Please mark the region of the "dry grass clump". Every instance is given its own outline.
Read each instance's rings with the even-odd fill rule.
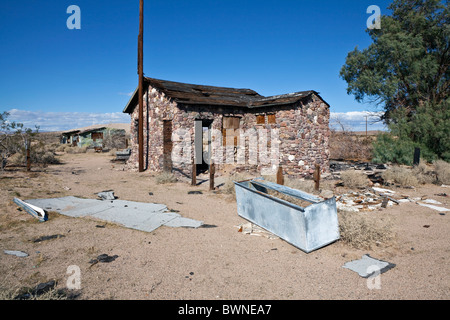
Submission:
[[[67,294],[63,290],[59,290],[55,288],[49,290],[41,294],[34,294],[31,288],[17,288],[9,289],[4,287],[0,287],[0,300],[59,300],[68,300],[70,299]]]
[[[344,186],[348,187],[349,188],[363,188],[367,187],[369,183],[369,179],[367,177],[363,172],[354,170],[348,170],[341,173],[341,179],[343,182]]]
[[[401,186],[416,186],[419,184],[419,180],[417,178],[414,174],[412,170],[407,168],[398,166],[393,166],[395,167],[390,168],[384,172],[381,175],[385,182],[398,184]]]
[[[73,147],[69,145],[66,145],[64,149],[65,152],[70,154],[74,154],[85,153],[87,152],[87,148],[86,146],[82,147],[78,147],[78,146]]]
[[[374,215],[364,213],[352,212],[338,211],[338,215],[340,234],[340,240],[351,247],[359,249],[371,249],[376,245],[387,244],[394,239],[394,233],[392,229],[392,225],[389,221],[385,221]]]
[[[167,171],[164,171],[155,176],[156,183],[159,184],[165,184],[178,182],[176,176],[172,173]]]
[[[235,195],[235,188],[234,181],[238,182],[241,181],[253,178],[255,177],[249,174],[241,173],[235,173],[229,176],[228,176],[224,184],[221,188],[221,192],[227,194],[233,195],[233,198]]]
[[[442,160],[438,160],[434,162],[436,175],[437,180],[440,184],[444,184],[449,185],[450,183],[450,163],[447,162]]]
[[[434,171],[428,167],[425,163],[421,161],[419,164],[412,169],[412,173],[417,179],[419,184],[430,184],[435,182],[436,180],[436,176]]]
[[[308,193],[314,193],[315,191],[315,185],[314,181],[310,180],[298,179],[293,179],[285,178],[284,185],[288,187],[302,191]]]

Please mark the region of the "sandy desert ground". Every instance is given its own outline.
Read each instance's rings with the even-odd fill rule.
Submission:
[[[355,249],[339,241],[307,254],[283,240],[245,234],[238,231],[238,226],[247,222],[237,215],[236,201],[230,195],[208,191],[208,182],[194,187],[184,182],[158,185],[150,174],[123,171],[122,164],[110,163],[110,154],[62,154],[63,164],[33,169],[30,173],[23,170],[5,172],[0,175],[0,227],[0,287],[12,289],[25,286],[32,287],[39,283],[55,279],[59,288],[65,288],[69,277],[68,267],[74,265],[80,267],[80,287],[78,299],[89,300],[118,299],[167,299],[258,300],[343,299],[423,299],[438,300],[450,298],[450,275],[448,267],[450,263],[450,211],[442,216],[438,211],[408,203],[369,213],[392,221],[396,236],[394,242],[388,245],[383,244],[370,250]],[[111,189],[119,199],[135,201],[161,203],[185,217],[200,220],[213,227],[199,229],[162,227],[150,233],[134,230],[88,218],[72,218],[49,212],[49,221],[39,222],[12,202],[13,197],[28,199],[61,197],[70,195],[96,199],[96,193]],[[350,270],[342,267],[346,262],[361,258],[363,254],[395,264],[394,268],[380,275],[379,289],[370,289],[367,280]],[[413,196],[426,196],[442,202],[445,207],[450,208],[450,198],[436,195],[442,193],[450,194],[450,188],[434,185],[426,185],[416,189],[401,189],[401,193]],[[93,264],[89,262],[101,254],[118,255],[114,262]],[[4,254],[4,250],[19,250],[30,254],[25,258]],[[45,241],[33,242],[38,237],[57,234],[65,236]],[[193,190],[202,190],[204,194],[187,194]]]

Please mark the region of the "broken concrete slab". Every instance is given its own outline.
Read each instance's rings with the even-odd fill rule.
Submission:
[[[57,212],[61,214],[73,217],[81,217],[88,216],[107,221],[117,223],[129,228],[143,231],[150,232],[164,225],[171,227],[187,227],[196,228],[202,225],[202,221],[185,218],[178,214],[173,212],[168,212],[167,206],[162,204],[146,203],[122,200],[113,200],[109,201],[89,199],[83,199],[71,196],[66,197],[49,199],[35,199],[27,200],[27,203],[40,206],[49,210]]]
[[[19,257],[26,257],[29,255],[26,252],[14,250],[4,250],[4,253],[9,255],[13,255]]]
[[[361,259],[351,261],[346,263],[341,267],[346,268],[358,273],[362,278],[367,278],[376,274],[380,274],[385,272],[395,267],[396,265],[391,263],[373,258],[368,254],[363,255]]]

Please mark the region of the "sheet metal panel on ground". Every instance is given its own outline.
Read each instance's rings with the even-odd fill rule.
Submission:
[[[246,219],[275,234],[284,240],[298,248],[308,253],[331,243],[340,238],[335,197],[325,200],[310,194],[284,186],[269,182],[264,182],[259,179],[235,182],[235,186],[238,215]],[[310,203],[310,205],[303,207],[268,194],[268,188],[281,193]]]

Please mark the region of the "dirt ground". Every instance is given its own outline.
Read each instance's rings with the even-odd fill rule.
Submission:
[[[389,217],[393,223],[396,235],[395,242],[389,246],[383,245],[371,250],[354,249],[339,241],[308,254],[280,239],[271,239],[238,232],[238,226],[247,222],[237,215],[236,203],[232,196],[208,191],[208,182],[195,187],[183,182],[160,185],[149,174],[123,171],[123,164],[111,163],[109,154],[62,154],[63,164],[33,169],[28,173],[21,170],[0,173],[0,199],[2,206],[0,213],[0,287],[7,288],[31,287],[56,278],[59,288],[65,288],[70,275],[69,266],[79,266],[81,273],[80,294],[78,299],[88,300],[119,299],[170,299],[255,300],[347,299],[450,299],[450,241],[450,211],[443,215],[436,211],[410,202],[367,214]],[[25,199],[64,197],[70,195],[96,199],[96,193],[111,189],[119,199],[166,204],[169,209],[178,210],[182,216],[202,221],[212,227],[199,229],[162,227],[150,233],[134,230],[88,218],[72,218],[49,212],[49,221],[39,222],[12,202],[13,197]],[[370,289],[367,280],[350,270],[342,267],[346,262],[361,258],[363,254],[395,264],[394,268],[380,275],[379,289]],[[413,196],[427,196],[443,203],[445,207],[450,208],[450,198],[436,195],[440,193],[450,193],[450,188],[432,185],[427,185],[417,189],[401,189],[401,193]],[[89,261],[101,254],[118,255],[115,261],[91,265]],[[5,254],[3,250],[21,250],[30,255],[23,258]],[[32,239],[56,234],[65,236],[35,243]],[[202,190],[204,194],[187,194],[193,190]]]

